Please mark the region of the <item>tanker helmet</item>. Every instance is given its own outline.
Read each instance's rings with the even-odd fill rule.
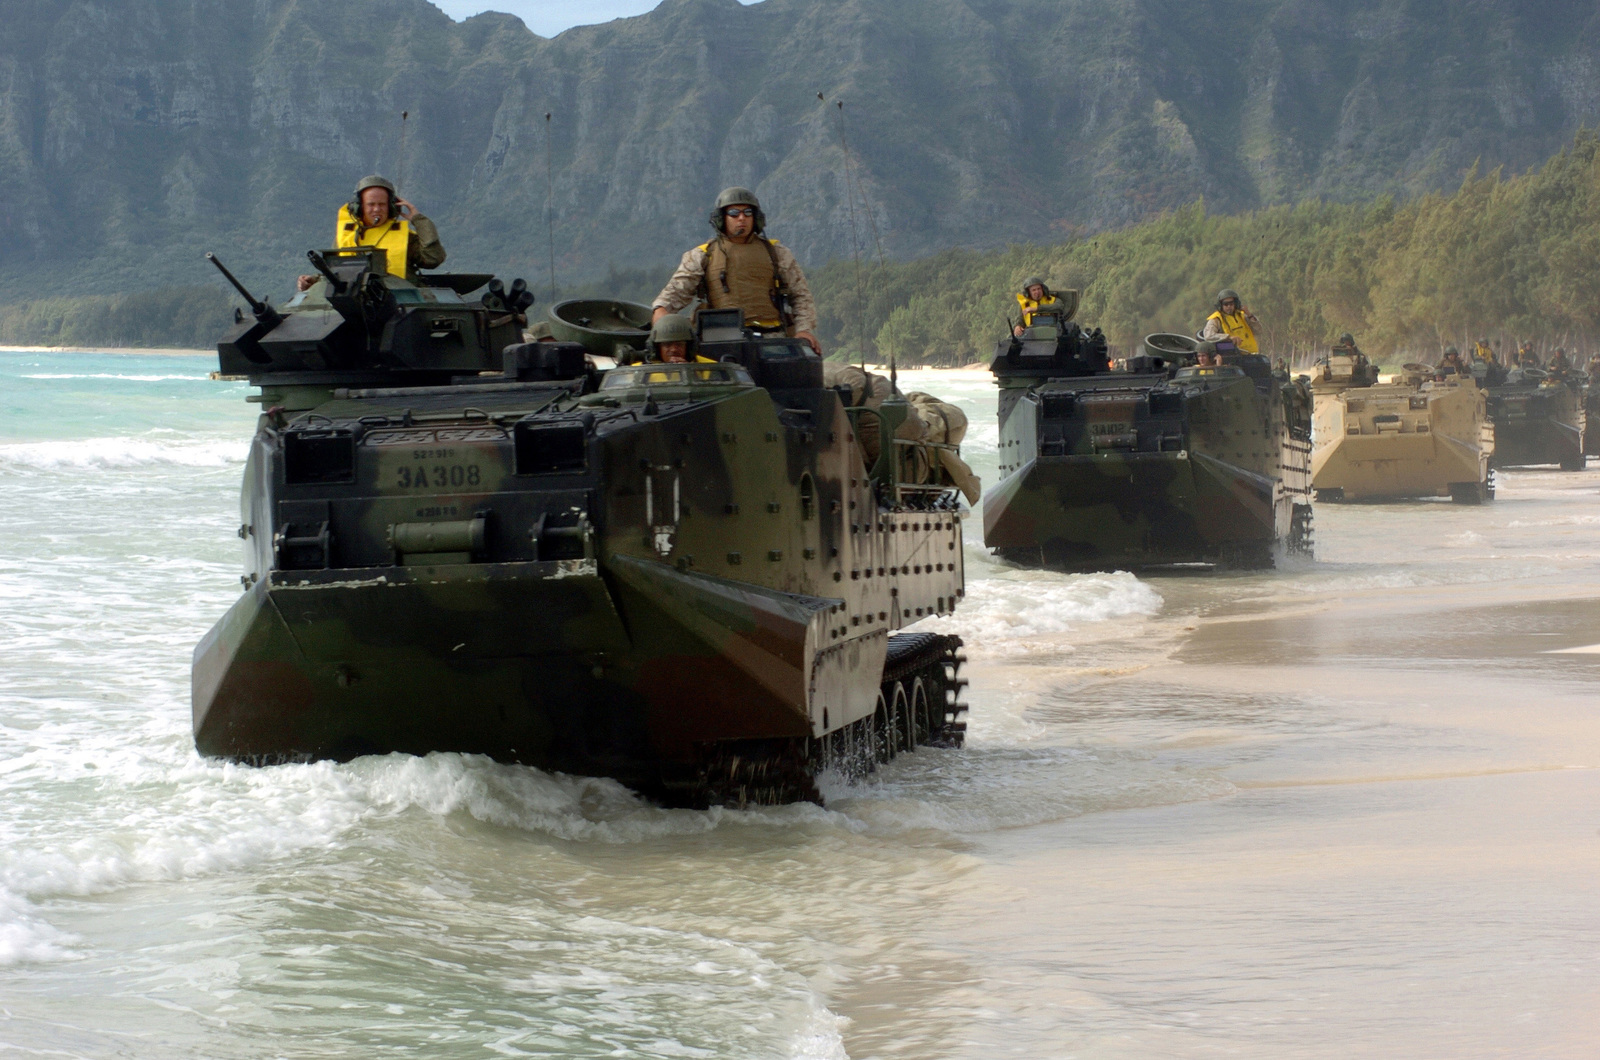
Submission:
[[[666,314],[655,322],[651,329],[648,342],[653,354],[661,344],[671,342],[683,342],[687,344],[686,351],[689,356],[693,357],[696,340],[693,326],[687,317],[677,314]]]
[[[1043,298],[1049,298],[1053,294],[1042,276],[1035,275],[1027,278],[1022,285],[1021,292],[1024,296],[1028,296],[1029,290],[1036,285],[1043,289]]]
[[[384,189],[388,194],[388,204],[387,208],[390,221],[394,220],[396,215],[395,203],[398,196],[396,186],[382,175],[372,174],[361,179],[356,185],[348,209],[351,217],[362,223],[361,199],[364,191],[375,187]]]
[[[1240,304],[1241,300],[1237,292],[1231,289],[1223,289],[1218,293],[1216,301],[1216,308],[1220,312],[1223,302],[1232,299],[1236,304]]]
[[[1339,342],[1340,346],[1352,348],[1356,345],[1354,337],[1352,333],[1346,332],[1340,335]]]
[[[397,194],[396,186],[386,178],[376,174],[372,174],[361,179],[355,187],[353,197],[359,200],[362,193],[366,190],[373,187],[380,187],[386,190],[393,199]]]
[[[730,206],[746,205],[754,208],[754,233],[764,232],[765,224],[765,216],[757,197],[753,192],[746,188],[735,186],[724,189],[718,196],[709,217],[710,224],[720,233],[725,230],[723,210]]]

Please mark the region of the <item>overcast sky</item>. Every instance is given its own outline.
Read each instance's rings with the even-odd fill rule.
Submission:
[[[535,33],[549,37],[575,25],[594,24],[644,13],[656,7],[660,0],[488,0],[432,0],[435,4],[458,21],[486,10],[500,11],[516,15]]]

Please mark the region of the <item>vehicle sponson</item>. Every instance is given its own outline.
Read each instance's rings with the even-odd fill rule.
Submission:
[[[1402,374],[1396,382],[1351,388],[1315,382],[1313,485],[1318,500],[1357,501],[1446,496],[1463,503],[1479,503],[1493,497],[1490,461],[1495,448],[1494,423],[1488,418],[1486,396],[1470,376],[1446,376],[1437,380],[1418,374]]]
[[[1236,355],[1221,367],[1177,367],[1156,356],[1138,359],[1125,371],[1078,373],[1063,371],[1042,350],[1034,364],[1025,343],[1017,356],[1004,343],[991,367],[999,381],[1000,481],[984,498],[985,544],[1000,556],[1019,563],[1068,570],[1137,569],[1196,563],[1227,567],[1270,567],[1279,544],[1309,551],[1309,416],[1285,399],[1284,386],[1260,356]]]
[[[1550,379],[1536,384],[1507,385],[1490,388],[1488,396],[1488,412],[1494,424],[1495,436],[1494,467],[1506,467],[1555,464],[1566,470],[1581,470],[1586,464],[1584,441],[1586,415],[1581,395],[1574,387]]]
[[[201,753],[257,762],[340,759],[371,753],[455,751],[576,773],[609,776],[674,803],[752,802],[815,798],[814,773],[823,768],[863,769],[917,744],[961,742],[958,638],[940,635],[901,644],[895,633],[925,617],[950,613],[964,593],[960,517],[953,483],[899,483],[892,458],[867,469],[857,437],[858,413],[821,385],[820,362],[795,340],[726,337],[700,346],[723,363],[564,370],[554,348],[503,360],[541,367],[519,382],[511,371],[414,386],[370,386],[371,364],[325,374],[320,385],[298,367],[252,375],[273,407],[262,419],[247,462],[242,500],[246,592],[195,650],[193,697],[195,742]]]

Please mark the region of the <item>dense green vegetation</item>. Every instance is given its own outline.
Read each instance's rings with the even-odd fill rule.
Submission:
[[[1387,198],[1363,205],[1311,202],[1231,216],[1208,215],[1202,202],[1115,232],[1048,246],[1014,246],[1002,251],[953,250],[907,262],[862,261],[838,261],[811,272],[810,280],[820,311],[820,336],[829,350],[859,356],[863,336],[871,360],[893,355],[903,363],[959,364],[988,357],[1016,311],[1013,293],[1027,275],[1042,274],[1054,288],[1082,291],[1081,321],[1104,328],[1114,346],[1126,351],[1148,332],[1198,329],[1219,287],[1236,287],[1261,319],[1265,349],[1299,358],[1325,348],[1345,329],[1355,333],[1363,348],[1384,358],[1434,355],[1441,345],[1485,336],[1507,346],[1523,339],[1590,352],[1600,325],[1600,134],[1585,132],[1539,171],[1511,178],[1473,173],[1453,193],[1427,195],[1402,204]],[[44,299],[0,308],[0,342],[33,345],[209,347],[230,318],[233,303],[225,291],[187,286],[127,295]],[[561,298],[606,295],[648,301],[665,279],[665,270],[633,269],[560,291]]]
[[[205,287],[182,287],[119,295],[47,298],[0,307],[0,344],[26,346],[60,346],[97,348],[146,347],[212,348],[223,330],[231,323],[235,299],[216,289]]]
[[[1521,339],[1589,351],[1600,320],[1600,135],[1586,132],[1539,171],[1515,178],[1472,173],[1454,193],[1427,195],[1400,205],[1387,197],[1365,205],[1312,202],[1232,216],[1209,216],[1202,202],[1124,230],[1050,246],[1014,246],[998,253],[955,250],[905,263],[862,264],[859,302],[854,261],[834,262],[810,278],[823,313],[822,336],[830,346],[858,350],[864,334],[870,358],[894,355],[904,363],[961,363],[989,356],[1016,310],[1013,294],[1027,275],[1042,274],[1053,287],[1082,291],[1081,321],[1104,328],[1114,345],[1126,351],[1150,331],[1196,331],[1220,287],[1235,287],[1262,320],[1265,349],[1294,358],[1324,348],[1349,329],[1370,353],[1432,355],[1443,345],[1485,336],[1508,345]]]

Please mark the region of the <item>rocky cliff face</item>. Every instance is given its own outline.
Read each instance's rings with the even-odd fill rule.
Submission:
[[[1214,209],[1236,210],[1313,195],[1343,199],[1452,186],[1474,162],[1525,169],[1557,150],[1579,125],[1600,120],[1600,2],[1548,0],[1004,0],[667,0],[654,13],[540,39],[509,16],[483,15],[458,25],[421,0],[0,0],[0,297],[131,289],[207,279],[199,254],[209,248],[278,292],[305,249],[329,242],[334,209],[361,174],[400,169],[400,111],[409,111],[402,191],[439,222],[454,266],[496,269],[546,283],[546,136],[549,132],[557,272],[570,279],[617,267],[665,265],[704,234],[708,201],[722,185],[745,183],[760,192],[777,235],[811,263],[849,254],[854,231],[869,255],[909,256],[945,246],[1051,240],[1123,224],[1203,196]],[[857,225],[840,144],[839,98],[855,168]]]

